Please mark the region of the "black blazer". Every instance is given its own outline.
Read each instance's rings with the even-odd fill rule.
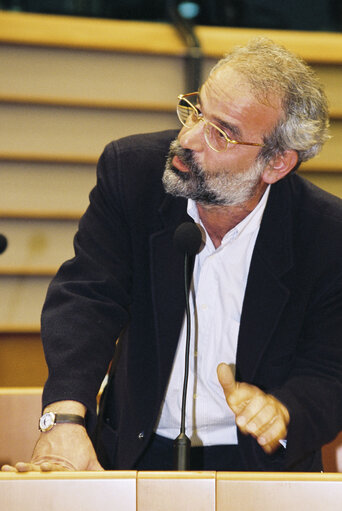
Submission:
[[[186,213],[187,200],[166,195],[161,180],[170,141],[177,136],[175,130],[159,133],[131,136],[109,144],[99,160],[97,185],[90,194],[90,205],[81,220],[75,240],[76,256],[61,267],[49,288],[42,316],[42,336],[50,375],[44,389],[43,404],[64,399],[78,400],[86,405],[90,430],[94,427],[96,411],[96,395],[114,352],[116,340],[120,334],[120,359],[109,387],[103,421],[103,440],[108,458],[107,468],[130,469],[144,449],[152,433],[169,378],[184,312],[182,257],[173,246],[173,233],[181,222],[191,220]],[[237,352],[237,378],[272,393],[288,407],[291,418],[286,451],[282,448],[272,455],[266,455],[251,437],[239,435],[239,441],[250,470],[287,470],[308,471],[321,469],[320,447],[335,437],[342,424],[342,201],[322,191],[294,173],[272,186],[253,254],[243,306]]]

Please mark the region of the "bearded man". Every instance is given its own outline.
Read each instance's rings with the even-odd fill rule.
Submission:
[[[325,95],[312,70],[297,57],[267,39],[257,38],[244,47],[235,49],[216,65],[199,91],[178,96],[177,113],[183,129],[128,137],[108,144],[98,164],[98,180],[75,238],[75,257],[63,264],[49,288],[42,316],[42,336],[50,374],[43,394],[44,417],[41,421],[42,432],[30,464],[18,464],[17,470],[77,469],[137,469],[168,470],[173,468],[173,440],[179,434],[186,331],[184,324],[183,257],[173,245],[174,230],[184,221],[194,222],[201,228],[202,244],[194,262],[191,286],[190,311],[193,325],[190,349],[188,398],[186,412],[186,431],[191,440],[190,467],[197,470],[321,471],[321,446],[335,438],[342,425],[342,201],[313,186],[294,172],[300,163],[316,155],[328,137],[328,115]],[[96,396],[114,353],[117,337],[120,353],[106,390],[100,421],[101,448],[96,454],[89,437],[96,423]]]

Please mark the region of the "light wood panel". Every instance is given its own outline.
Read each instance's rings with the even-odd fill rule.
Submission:
[[[110,20],[23,13],[0,12],[0,41],[7,43],[53,47],[78,48],[97,50],[139,53],[171,55],[184,55],[184,45],[171,25],[163,23],[134,22],[121,20]]]
[[[342,88],[342,65],[332,65],[322,64],[320,65],[313,65],[313,69],[315,70],[321,81],[324,86],[328,99],[330,111],[332,117],[341,117],[342,109],[342,96],[341,92]]]
[[[173,103],[162,103],[149,102],[143,103],[136,100],[125,102],[118,100],[105,100],[94,98],[90,100],[87,98],[71,98],[69,97],[21,95],[4,94],[0,96],[0,103],[18,105],[33,105],[44,106],[85,108],[90,109],[113,110],[125,111],[129,110],[145,112],[161,112],[175,113],[176,96],[173,97]]]
[[[238,45],[244,45],[253,37],[261,36],[268,37],[278,43],[283,45],[291,51],[298,54],[309,62],[316,63],[342,63],[342,33],[332,33],[300,31],[289,31],[283,30],[261,29],[236,28],[232,27],[212,27],[200,26],[196,28],[196,33],[201,42],[204,55],[215,58],[219,58],[224,54],[228,52],[231,47]]]
[[[136,511],[136,472],[122,472],[91,472],[87,473],[79,472],[74,473],[66,472],[47,474],[38,474],[34,473],[23,475],[0,473],[0,509],[8,511],[17,511],[21,509],[28,511],[36,511],[41,508],[51,511],[92,511],[106,509],[121,511]]]
[[[116,138],[131,134],[168,129],[179,125],[175,113],[119,111],[50,107],[34,105],[18,105],[0,104],[0,153],[10,154],[14,155],[28,152],[42,156],[52,154],[67,156],[98,157],[106,143]]]
[[[82,164],[74,164],[59,162],[0,161],[1,170],[0,177],[1,182],[0,191],[0,218],[4,216],[34,216],[39,217],[54,216],[58,217],[72,215],[75,219],[79,217],[88,205],[88,196],[96,181],[96,175],[95,162],[90,165]]]
[[[342,120],[332,120],[330,132],[331,139],[326,142],[321,152],[317,157],[303,164],[303,169],[314,171],[331,171],[342,172]]]
[[[39,333],[10,333],[0,332],[0,387],[22,387],[43,386],[47,378],[48,373],[40,337]],[[0,413],[0,426],[3,422],[5,416]],[[0,432],[0,439],[2,437]]]
[[[137,510],[142,511],[179,511],[180,509],[190,511],[216,511],[215,497],[216,473],[212,472],[139,472],[137,484]]]
[[[73,240],[77,227],[77,222],[65,221],[24,220],[6,220],[0,219],[0,232],[5,235],[8,241],[8,247],[5,252],[1,255],[0,262],[0,274],[25,274],[26,271],[36,275],[45,274],[53,276],[57,269],[66,260],[74,256],[73,245]]]
[[[205,491],[207,481],[201,473],[189,473],[185,476],[181,473],[176,477],[164,472],[156,472],[154,476],[155,484],[152,489],[141,485],[143,473],[109,471],[88,473],[82,472],[57,472],[49,474],[32,473],[24,475],[0,473],[0,506],[7,511],[16,511],[22,508],[29,511],[42,507],[51,511],[85,511],[110,507],[114,511],[179,511],[180,509],[188,511],[250,511],[298,510],[305,511],[340,511],[342,489],[340,476],[318,474],[314,475],[304,474],[268,474],[262,475],[254,473],[217,473],[210,490],[214,501],[204,508],[204,501],[194,504]],[[142,502],[144,498],[148,498],[150,503],[149,509]],[[159,491],[164,487],[166,492]]]
[[[1,290],[0,297],[0,331],[17,331],[21,332],[26,331],[39,331],[41,309],[44,302],[48,285],[52,277],[14,276],[0,276],[0,286]]]
[[[82,48],[97,50],[169,55],[185,55],[185,46],[173,27],[166,23],[157,23],[81,18],[62,16],[51,16],[23,13],[0,12],[0,41],[7,43],[57,47]],[[268,36],[292,50],[300,54],[309,61],[316,62],[342,63],[342,34],[319,32],[319,45],[317,41],[317,32],[310,32],[256,29],[251,29],[201,26],[196,28],[196,32],[201,42],[205,56],[218,58],[236,44],[244,44],[252,37],[258,35]]]
[[[22,46],[0,45],[0,58],[2,69],[2,78],[0,82],[0,99],[8,96],[46,99],[53,98],[57,101],[62,98],[80,102],[84,101],[95,104],[103,102],[113,102],[117,104],[130,102],[136,105],[145,105],[147,109],[154,104],[170,104],[175,105],[177,95],[184,90],[183,66],[183,59],[167,57],[160,55],[148,55],[120,53],[94,52],[85,50]]]
[[[217,478],[217,511],[244,511],[248,510],[259,511],[288,511],[289,509],[305,511],[339,511],[342,499],[341,475],[335,478],[327,476],[325,478],[308,474],[244,474],[238,473],[234,474],[218,473]]]

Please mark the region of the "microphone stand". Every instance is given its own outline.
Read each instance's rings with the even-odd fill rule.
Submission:
[[[184,379],[183,386],[180,433],[174,442],[174,470],[190,470],[190,452],[191,442],[185,433],[186,398],[188,385],[189,365],[190,341],[191,328],[190,315],[188,274],[189,260],[189,255],[186,251],[184,259],[184,283],[185,293],[186,309],[187,325],[186,336],[185,359]]]

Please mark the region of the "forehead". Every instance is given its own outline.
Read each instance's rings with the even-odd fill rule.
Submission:
[[[203,112],[206,116],[214,117],[223,121],[235,122],[246,132],[256,132],[260,130],[261,134],[269,133],[274,127],[283,113],[280,96],[276,94],[270,94],[267,99],[263,99],[261,95],[254,92],[245,77],[229,65],[227,64],[219,68],[213,73],[209,77],[201,89],[200,93]]]

